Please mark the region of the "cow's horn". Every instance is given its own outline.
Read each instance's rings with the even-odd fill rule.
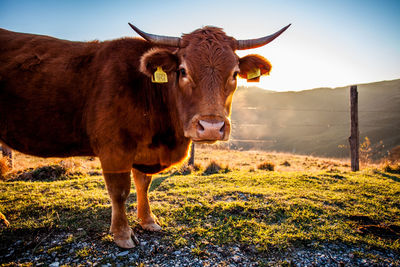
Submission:
[[[285,31],[291,24],[289,24],[280,30],[275,33],[271,35],[255,39],[241,40],[237,40],[237,49],[239,50],[250,49],[260,47],[267,44],[272,41]]]
[[[164,36],[156,35],[147,33],[142,31],[135,26],[130,23],[128,23],[132,29],[136,32],[146,40],[152,43],[157,44],[170,46],[179,47],[180,42],[180,38],[176,37]]]

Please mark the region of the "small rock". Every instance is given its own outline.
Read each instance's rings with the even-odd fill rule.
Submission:
[[[239,252],[240,250],[240,248],[238,247],[234,247],[232,248],[234,252]]]
[[[129,250],[128,250],[121,252],[116,255],[120,257],[121,257],[125,256],[129,254]]]
[[[240,262],[241,261],[241,257],[237,255],[235,255],[231,258],[236,262]]]
[[[49,267],[58,267],[60,265],[59,262],[54,262],[50,264]]]
[[[14,249],[10,249],[12,250],[6,255],[6,257],[10,257],[13,253],[14,255]]]
[[[176,251],[174,252],[173,253],[173,254],[178,255],[182,254],[181,253],[181,251]]]

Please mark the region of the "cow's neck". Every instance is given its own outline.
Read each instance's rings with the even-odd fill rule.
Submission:
[[[152,108],[149,122],[150,128],[151,141],[148,147],[150,151],[149,152],[158,155],[159,162],[161,166],[168,166],[184,159],[187,155],[188,148],[191,140],[187,138],[184,135],[183,125],[179,116],[177,105],[176,98],[173,94],[173,90],[164,85],[152,84],[152,93],[149,94],[147,99],[150,108]],[[168,86],[175,86],[173,83]]]

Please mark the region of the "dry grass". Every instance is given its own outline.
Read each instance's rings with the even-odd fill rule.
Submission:
[[[342,171],[348,171],[350,168],[350,159],[321,158],[317,157],[284,153],[260,151],[245,151],[229,150],[221,148],[215,150],[214,146],[207,146],[197,145],[196,148],[195,162],[204,166],[208,165],[211,161],[215,161],[222,165],[229,165],[232,169],[249,170],[257,169],[257,166],[267,161],[275,165],[274,170],[279,172],[296,171],[316,171],[325,170],[329,171],[333,170]],[[370,164],[364,164],[363,167],[371,167]]]
[[[220,147],[217,149],[213,146],[208,146],[196,145],[195,168],[189,168],[184,164],[173,168],[169,172],[176,172],[182,174],[188,174],[199,171],[202,172],[213,162],[221,167],[222,169],[252,171],[258,168],[261,163],[268,162],[274,166],[274,171],[280,172],[295,171],[318,171],[322,170],[333,171],[348,171],[350,168],[349,159],[344,160],[328,158],[320,158],[311,156],[297,155],[282,153],[259,151],[246,151],[228,150]],[[12,171],[8,169],[5,158],[0,158],[0,175],[6,176],[10,178],[19,176],[21,173],[25,173],[42,167],[58,165],[65,169],[67,174],[74,173],[92,174],[95,172],[101,175],[101,167],[98,158],[88,157],[58,158],[39,158],[16,152],[14,154],[14,167]],[[372,167],[379,168],[379,165],[363,164],[362,168]]]

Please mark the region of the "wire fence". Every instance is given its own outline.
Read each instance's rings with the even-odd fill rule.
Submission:
[[[331,112],[336,113],[334,112],[341,113],[350,113],[350,110],[343,110],[323,109],[310,109],[306,108],[302,109],[282,108],[261,107],[235,107],[235,110],[270,110],[287,111],[306,112],[304,111],[310,112],[308,111],[317,112]],[[399,110],[360,110],[357,112],[362,113],[382,113],[391,114],[399,112]]]
[[[317,129],[326,128],[324,129],[337,128],[343,135],[350,134],[350,109],[334,109],[312,108],[263,107],[242,107],[235,107],[235,111],[239,112],[238,116],[243,116],[240,112],[250,111],[248,112],[264,111],[289,111],[295,113],[306,113],[310,112],[317,113],[344,113],[337,118],[344,122],[332,122],[324,123],[302,122],[295,119],[287,120],[277,123],[274,121],[266,121],[262,117],[263,121],[258,120],[261,118],[253,118],[254,122],[244,123],[236,123],[234,118],[232,124],[232,136],[227,145],[230,147],[246,147],[273,148],[277,147],[280,138],[279,134],[274,135],[271,129],[280,129],[280,135],[286,127],[288,132],[303,128],[312,130],[312,128]],[[363,119],[359,123],[360,130],[366,132],[378,128],[384,128],[396,130],[400,130],[400,124],[393,123],[389,116],[384,116],[388,119],[378,121],[363,123]],[[394,115],[399,114],[400,110],[374,110],[362,109],[358,111],[364,119],[369,117],[373,113]],[[246,127],[248,131],[241,135],[240,132]],[[348,120],[343,121],[347,113],[348,115]],[[347,146],[347,138],[345,137],[345,144],[342,146]],[[302,132],[293,133],[298,135]]]

